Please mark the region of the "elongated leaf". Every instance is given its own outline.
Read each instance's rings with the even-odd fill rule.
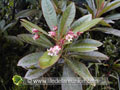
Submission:
[[[111,28],[104,28],[98,27],[100,28],[96,28],[96,30],[101,31],[107,34],[111,34],[117,36],[119,36],[120,38],[120,30],[115,29]]]
[[[99,17],[103,14],[107,12],[116,8],[120,6],[120,0],[116,0],[114,3],[114,1],[110,3],[112,4],[110,4],[101,11],[98,16]],[[119,4],[118,6],[116,5]],[[113,7],[114,7],[114,8],[113,9]]]
[[[95,40],[89,39],[84,39],[77,42],[78,43],[73,44],[65,49],[71,51],[84,52],[88,52],[93,51],[99,49],[97,47],[101,46],[103,44],[100,42]]]
[[[77,58],[79,58],[87,60],[108,60],[109,59],[108,56],[107,56],[102,53],[95,51],[91,52],[87,52],[79,53],[72,53],[73,55],[77,55]]]
[[[107,12],[115,9],[119,7],[120,7],[120,0],[116,0],[112,1],[112,2],[107,5],[109,6],[113,6],[108,10],[107,11]]]
[[[111,25],[104,20],[101,20],[99,24],[102,24],[100,25],[111,27]]]
[[[39,39],[35,40],[32,38],[34,36],[30,34],[21,34],[17,36],[20,37],[18,38],[25,42],[31,44],[44,47],[47,48],[52,47],[50,46],[54,46],[53,45],[45,36],[41,34]]]
[[[20,45],[24,45],[24,44],[18,37],[14,36],[13,36],[7,35],[9,36],[4,37],[13,44],[16,43]]]
[[[75,33],[81,31],[79,32],[84,32],[88,30],[97,24],[102,20],[101,18],[97,18],[95,19],[94,19],[91,21],[86,22],[79,26],[74,29],[73,32]]]
[[[8,24],[3,28],[3,32],[8,29],[8,28],[13,27],[16,25],[17,21],[12,21],[12,22]]]
[[[32,33],[32,29],[35,28],[39,30],[41,32],[46,35],[48,35],[48,33],[38,26],[24,19],[23,18],[21,22],[22,26],[23,26],[30,32]]]
[[[98,50],[98,48],[93,46],[90,46],[80,45],[78,46],[74,46],[70,48],[68,48],[66,49],[70,51],[83,52],[88,52],[96,50]]]
[[[91,21],[92,20],[92,16],[93,15],[89,14],[87,15],[86,15],[82,17],[76,21],[72,24],[71,29],[74,29],[79,26],[85,22]]]
[[[38,53],[34,53],[27,55],[21,59],[19,61],[17,65],[22,67],[25,68],[29,68],[37,64],[38,64],[39,58],[40,57],[43,55],[43,52],[36,52]]]
[[[63,79],[66,78],[64,79],[68,78],[68,79],[72,78],[73,80],[73,78],[77,79],[78,78],[68,66],[68,65],[65,64],[63,69],[63,73],[62,77]],[[75,90],[73,89],[78,90],[82,90],[82,86],[81,83],[77,84],[69,83],[62,83],[62,90]]]
[[[91,16],[94,16],[94,10],[93,12],[92,8],[89,8],[91,7],[85,4],[85,6],[89,13],[93,15]],[[95,11],[96,13],[96,10]]]
[[[76,44],[80,45],[78,44],[91,46],[99,47],[103,44],[102,43],[96,40],[90,39],[82,39],[73,44],[71,45],[78,45]]]
[[[76,10],[75,9],[75,4],[73,3],[71,3],[66,9],[63,14],[60,22],[60,27],[59,31],[61,34],[65,34],[67,30],[70,26],[74,19]]]
[[[72,70],[86,81],[92,85],[95,86],[96,85],[94,81],[94,79],[90,73],[87,67],[82,63],[76,60],[67,60],[66,58],[66,63],[67,63],[69,67],[71,67]],[[92,82],[92,83],[91,84],[91,82]]]
[[[39,62],[40,68],[44,69],[51,66],[57,62],[60,56],[61,55],[53,56],[48,55],[48,52],[45,52],[42,57],[39,58]]]
[[[28,10],[23,10],[18,13],[17,13],[15,17],[18,19],[20,18],[27,17],[35,15],[41,11],[34,9],[35,10],[30,9],[26,9]]]
[[[29,69],[26,74],[25,77],[25,78],[30,80],[39,78],[39,77],[44,75],[50,68],[46,68],[48,69],[41,69],[43,70],[39,69]]]
[[[93,0],[86,0],[89,6],[92,10],[93,11],[95,12],[96,10],[95,1]]]
[[[105,17],[104,19],[107,20],[116,20],[120,19],[120,14],[118,13],[116,14],[110,15]]]
[[[57,25],[57,16],[53,5],[52,4],[51,0],[42,0],[41,4],[42,2],[42,8],[43,14],[47,23],[51,30],[53,30],[53,27]]]

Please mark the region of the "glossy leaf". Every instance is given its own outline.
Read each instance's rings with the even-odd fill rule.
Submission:
[[[106,6],[112,6],[107,12],[115,9],[119,7],[120,7],[120,0],[115,0],[111,2]]]
[[[60,56],[61,55],[53,56],[48,55],[48,52],[46,52],[43,54],[44,55],[39,58],[39,62],[40,68],[44,69],[51,66],[57,62]]]
[[[22,26],[24,26],[28,31],[32,33],[32,29],[34,28],[39,30],[41,32],[46,35],[48,35],[48,33],[38,26],[24,19],[20,19],[23,20],[21,22]]]
[[[71,3],[66,9],[63,13],[63,14],[60,21],[60,27],[59,31],[61,34],[61,35],[66,33],[67,29],[69,28],[75,17],[75,12],[76,12],[75,8],[75,4],[73,3]]]
[[[29,68],[37,64],[38,64],[39,58],[40,57],[43,55],[43,52],[37,52],[35,53],[34,53],[27,55],[21,59],[19,61],[17,65],[22,67],[25,68]]]
[[[50,46],[54,46],[53,45],[45,36],[41,34],[39,39],[35,40],[33,38],[34,35],[28,34],[21,34],[17,36],[20,37],[18,38],[25,42],[31,44],[44,47],[47,48],[52,47]]]
[[[16,14],[16,16],[15,16],[17,19],[27,17],[35,15],[41,11],[34,9],[26,9],[28,10],[23,10]]]
[[[31,80],[32,79],[36,79],[44,75],[50,68],[46,68],[48,69],[29,69],[26,74],[24,78]]]
[[[93,51],[99,49],[97,47],[101,46],[103,44],[100,42],[95,40],[89,39],[85,39],[78,41],[78,42],[73,44],[66,48],[66,50],[80,52],[88,52]]]
[[[110,58],[102,53],[95,51],[92,52],[88,52],[78,53],[75,52],[71,54],[74,55],[72,56],[77,55],[77,58],[79,58],[87,60],[108,60]]]
[[[100,28],[95,28],[96,30],[101,31],[107,34],[111,34],[117,36],[119,36],[120,38],[120,30],[115,29],[111,28],[106,28],[98,27]]]
[[[72,24],[71,29],[74,29],[79,26],[85,22],[91,21],[92,20],[92,16],[93,15],[90,14],[86,15],[77,20]]]
[[[67,63],[69,67],[71,67],[72,70],[86,81],[92,85],[95,86],[96,85],[94,81],[94,79],[90,73],[87,67],[82,63],[76,60],[70,60],[66,59],[66,63]],[[92,83],[91,84],[91,82],[92,82]]]
[[[57,17],[56,12],[52,3],[51,0],[42,0],[41,4],[42,2],[42,8],[43,14],[47,23],[51,30],[52,30],[54,26],[57,26]]]
[[[102,20],[101,18],[97,18],[92,20],[91,21],[85,22],[81,25],[77,27],[72,31],[75,33],[80,32],[84,32],[95,26],[97,24]]]
[[[102,24],[100,25],[111,27],[111,25],[104,20],[101,20],[99,24]]]
[[[120,19],[120,14],[118,13],[116,14],[110,15],[106,17],[105,16],[105,20],[116,20]]]
[[[69,66],[65,64],[63,68],[63,73],[62,78],[65,79],[63,78],[67,79],[65,78],[69,79],[72,78],[73,80],[73,78],[77,79],[78,77],[74,74],[76,73],[72,73],[74,72],[70,69],[72,68],[67,67]],[[66,83],[68,84],[64,83],[62,85],[62,90],[75,90],[73,89],[78,90],[82,90],[82,86],[81,83],[76,84],[75,82],[75,84],[71,83]]]
[[[99,14],[98,17],[100,17],[101,15],[111,10],[113,10],[113,7],[115,7],[114,9],[120,6],[119,5],[117,6],[117,4],[120,4],[120,0],[117,0],[115,2],[114,1],[110,3],[107,7],[104,8]],[[117,7],[116,7],[117,6]]]

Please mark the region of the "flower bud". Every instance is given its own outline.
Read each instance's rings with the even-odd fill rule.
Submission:
[[[53,31],[55,31],[59,28],[56,26],[55,26],[53,27]]]
[[[56,32],[52,31],[51,31],[49,32],[48,32],[50,37],[55,37],[56,36]]]
[[[34,28],[33,27],[32,32],[35,33],[39,32],[39,30]]]
[[[40,36],[37,34],[36,33],[33,37],[34,40],[37,40]]]

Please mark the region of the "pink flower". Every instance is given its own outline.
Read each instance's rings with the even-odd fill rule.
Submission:
[[[34,28],[33,27],[32,32],[35,33],[40,32],[36,29]]]
[[[56,32],[52,31],[51,31],[49,32],[48,32],[50,37],[55,37],[56,36]]]
[[[36,33],[33,37],[34,40],[38,39],[40,36],[37,34]]]
[[[48,51],[48,55],[53,56],[54,56],[54,52],[52,46],[51,48],[46,51]]]
[[[69,29],[68,34],[74,35],[73,31],[71,29],[70,31]]]
[[[48,55],[53,56],[57,56],[61,49],[62,48],[58,45],[57,45],[53,47],[52,47],[48,50],[46,51],[48,51]]]
[[[68,42],[72,41],[74,37],[73,35],[69,34],[67,34],[65,38]]]
[[[65,41],[65,39],[61,39],[60,41],[61,42],[59,43],[63,45]]]
[[[84,32],[77,32],[77,36],[79,36]]]
[[[74,34],[75,33],[71,30],[67,33],[73,36],[75,38],[77,38],[77,36],[78,35]]]
[[[53,27],[53,31],[55,31],[59,28],[56,26],[55,26]]]

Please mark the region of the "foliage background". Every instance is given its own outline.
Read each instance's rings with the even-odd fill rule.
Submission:
[[[4,26],[11,25],[6,29],[0,28],[0,88],[3,90],[22,90],[20,89],[27,90],[57,90],[55,89],[60,90],[60,86],[30,86],[18,87],[13,84],[12,79],[13,75],[19,74],[18,75],[24,76],[24,75],[26,71],[20,67],[17,67],[17,63],[19,60],[21,58],[26,55],[35,51],[35,46],[32,46],[28,44],[20,42],[15,38],[17,37],[13,37],[11,36],[16,36],[19,34],[24,33],[28,33],[25,29],[20,26],[19,19],[20,18],[16,19],[16,14],[21,11],[23,10],[30,9],[36,9],[40,8],[40,5],[39,0],[1,0],[0,3],[0,21],[4,20],[5,22],[5,25],[1,24],[2,25]],[[112,73],[117,69],[114,69],[113,64],[116,60],[119,60],[120,52],[120,38],[115,36],[111,35],[104,34],[100,32],[92,32],[84,34],[86,35],[84,36],[88,38],[90,37],[97,40],[101,41],[104,43],[102,47],[99,50],[110,57],[109,61],[107,61],[103,62],[109,66],[104,66],[100,65],[97,71],[95,68],[95,65],[94,65],[89,69],[92,73],[94,75],[95,73],[93,72],[99,71],[97,72],[98,76],[104,75],[110,77],[111,84],[110,86],[106,86],[106,89],[104,90],[112,90],[109,88],[114,88],[114,90],[118,90],[119,89],[118,86],[120,86],[120,82],[119,84],[116,79],[112,77],[116,74]],[[35,23],[37,23],[44,28],[48,28],[46,25],[46,23],[42,17],[37,17],[37,19],[35,19],[33,18],[35,17],[30,15],[30,19]],[[62,66],[56,66],[56,68],[55,68],[48,74],[46,75],[53,76],[61,76],[61,71],[60,67]],[[117,20],[112,26],[115,28],[120,30],[120,20]],[[82,6],[82,2],[84,2],[84,0],[72,0],[76,2],[76,5]],[[112,11],[112,12],[106,14],[120,13],[120,8],[116,8],[118,9]],[[118,77],[120,72],[119,69],[120,67],[117,68]],[[95,90],[101,90],[101,88],[97,87],[96,86]],[[82,16],[79,14],[77,14],[76,18]],[[88,87],[89,86],[84,86],[84,88]],[[88,64],[87,61],[86,64]],[[53,72],[56,71],[58,72]]]

